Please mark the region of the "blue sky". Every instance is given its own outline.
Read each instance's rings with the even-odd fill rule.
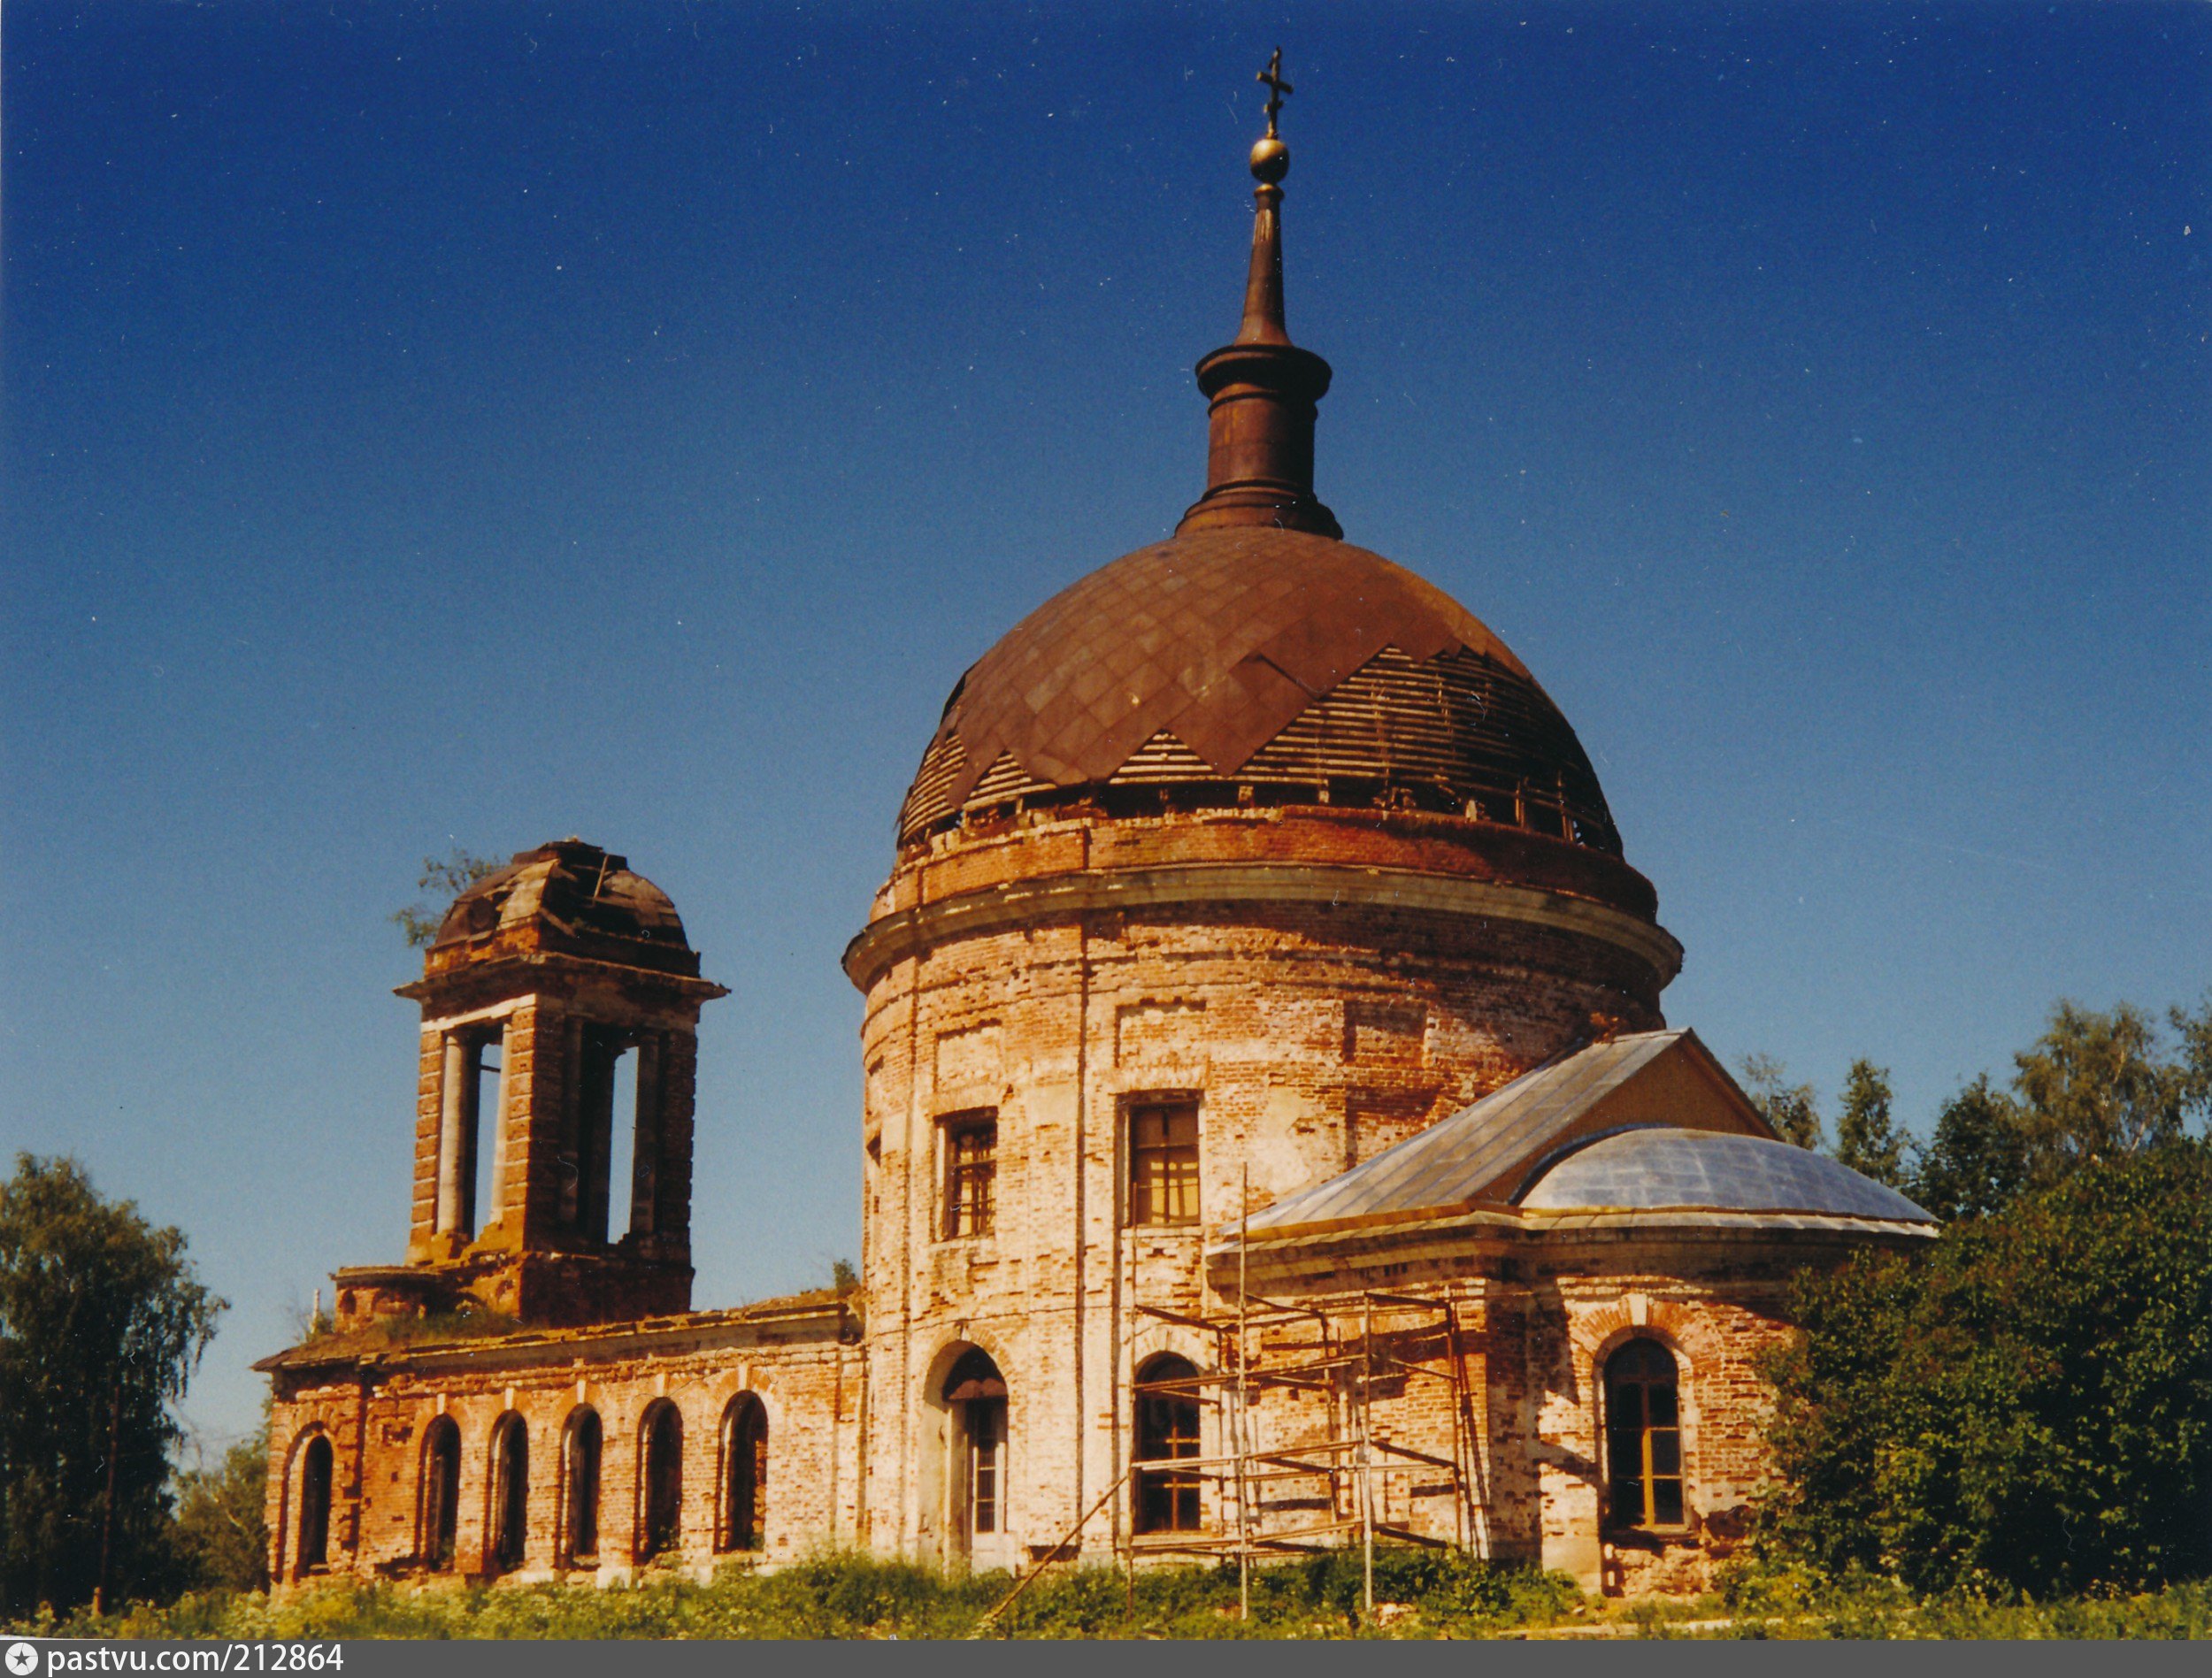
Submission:
[[[103,1187],[176,1224],[233,1310],[185,1410],[214,1439],[251,1425],[263,1356],[334,1265],[396,1258],[403,1243],[414,1063],[410,955],[389,921],[429,852],[505,853],[572,831],[619,851],[673,895],[726,1000],[703,1026],[696,1298],[718,1305],[815,1283],[857,1245],[859,1004],[835,962],[891,860],[891,819],[948,690],[1001,630],[1067,580],[1166,532],[1202,485],[1204,419],[1189,365],[1234,329],[1265,53],[1286,48],[1290,324],[1338,372],[1321,418],[1319,487],[1353,538],[1435,579],[1505,636],[1574,721],[1687,962],[1666,1007],[1730,1059],[1766,1051],[1832,1098],[1853,1055],[1888,1064],[1909,1123],[2031,1038],[2053,1000],[2192,1001],[2212,982],[2212,565],[2208,565],[2212,11],[2178,5],[938,5],[12,2],[0,33],[0,1148],[75,1153]]]

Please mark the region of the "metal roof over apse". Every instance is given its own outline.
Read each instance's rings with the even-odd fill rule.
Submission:
[[[1903,1195],[1830,1158],[1778,1140],[1648,1125],[1616,1131],[1578,1146],[1545,1169],[1518,1201],[1525,1208],[1547,1210],[1689,1208],[1806,1214],[1932,1224],[1932,1216]]]
[[[1428,1129],[1388,1147],[1356,1168],[1251,1214],[1247,1227],[1252,1235],[1314,1224],[1371,1222],[1469,1205],[1515,1168],[1564,1138],[1575,1122],[1668,1054],[1690,1048],[1709,1061],[1709,1055],[1686,1030],[1628,1034],[1563,1055],[1513,1081]],[[1491,1197],[1502,1202],[1511,1183]]]
[[[1022,619],[970,669],[950,699],[900,818],[902,842],[954,816],[989,775],[986,793],[1210,775],[1317,779],[1342,776],[1467,781],[1466,793],[1524,785],[1572,809],[1589,842],[1618,851],[1597,780],[1570,725],[1521,663],[1487,626],[1432,585],[1379,555],[1329,537],[1274,527],[1201,530],[1131,553],[1079,580]],[[1340,734],[1293,762],[1264,767],[1254,758],[1389,648],[1430,678],[1379,688]],[[1481,663],[1488,676],[1473,686],[1449,656]]]

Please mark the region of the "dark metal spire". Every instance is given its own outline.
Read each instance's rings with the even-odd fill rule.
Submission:
[[[1294,90],[1280,73],[1280,48],[1256,78],[1270,88],[1267,134],[1253,147],[1248,165],[1257,181],[1253,241],[1240,326],[1233,343],[1205,356],[1195,369],[1201,389],[1210,401],[1208,490],[1184,517],[1178,532],[1237,525],[1271,525],[1339,537],[1341,527],[1312,491],[1316,403],[1328,387],[1332,371],[1323,359],[1290,343],[1283,294],[1280,207],[1290,155],[1277,129],[1283,97]]]

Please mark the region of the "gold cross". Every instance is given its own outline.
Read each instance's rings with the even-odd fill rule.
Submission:
[[[1279,46],[1274,49],[1269,65],[1256,75],[1256,80],[1270,87],[1271,95],[1265,109],[1268,120],[1267,138],[1278,138],[1277,119],[1284,96],[1294,92],[1294,88],[1280,75],[1281,50]]]

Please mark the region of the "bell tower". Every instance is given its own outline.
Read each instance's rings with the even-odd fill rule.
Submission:
[[[685,1312],[692,1282],[689,1235],[697,1020],[701,1006],[727,992],[703,978],[671,900],[618,856],[572,838],[528,850],[460,895],[440,924],[419,980],[397,991],[422,1008],[413,1195],[405,1264],[350,1268],[335,1275],[342,1327],[379,1317],[483,1309],[528,1325],[571,1326]]]

